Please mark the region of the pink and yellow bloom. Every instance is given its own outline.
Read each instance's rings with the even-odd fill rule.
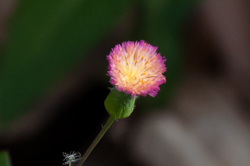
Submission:
[[[155,51],[158,49],[142,40],[139,42],[135,42],[127,41],[129,42],[124,42],[115,46],[107,57],[108,61],[109,61],[108,74],[110,77],[110,83],[113,84],[118,91],[121,91],[132,95],[132,97],[139,95],[144,96],[149,95],[155,97],[160,89],[158,86],[166,82],[166,78],[163,74],[166,70],[165,62],[167,60]]]

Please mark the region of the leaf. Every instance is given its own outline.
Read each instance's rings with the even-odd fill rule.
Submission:
[[[0,165],[3,166],[11,166],[11,164],[8,153],[5,151],[1,151],[0,154]]]
[[[39,97],[46,91],[52,90],[58,81],[64,74],[73,69],[79,60],[85,57],[86,52],[90,50],[98,40],[105,36],[106,32],[114,25],[128,4],[125,0],[120,1],[112,0],[108,1],[98,0],[45,0],[41,1],[23,0],[18,3],[18,9],[12,17],[9,23],[8,38],[2,50],[2,58],[0,70],[0,120],[1,126],[8,124],[19,117],[25,115],[34,104]]]

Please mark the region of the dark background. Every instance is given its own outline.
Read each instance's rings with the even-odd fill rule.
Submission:
[[[107,74],[108,63],[106,57],[114,46],[125,41],[135,41],[144,40],[154,46],[158,46],[158,52],[167,59],[166,84],[160,86],[161,90],[155,98],[149,97],[140,97],[136,103],[136,108],[132,115],[128,118],[115,122],[85,163],[85,165],[154,166],[247,166],[250,162],[250,137],[249,128],[250,90],[250,14],[249,9],[250,5],[247,0],[189,0],[156,0],[117,1],[113,0],[106,1],[98,0],[45,0],[41,1],[25,0],[0,0],[0,150],[5,150],[9,152],[13,166],[32,165],[61,165],[63,161],[62,152],[78,151],[83,154],[108,118],[103,104],[111,86]]]

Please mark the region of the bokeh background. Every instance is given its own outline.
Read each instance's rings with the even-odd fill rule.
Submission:
[[[167,58],[166,84],[160,86],[161,90],[155,98],[149,97],[140,97],[136,103],[136,108],[132,115],[128,118],[115,122],[84,164],[88,166],[212,166],[250,166],[250,113],[250,2],[246,0],[152,0],[111,0],[107,1],[99,0],[45,0],[41,1],[27,0],[0,0],[0,150],[8,150],[13,166],[48,166],[62,165],[63,161],[62,152],[78,151],[83,154],[108,118],[108,114],[105,110],[103,103],[109,92],[109,79],[106,74],[108,64],[106,57],[115,45],[124,41],[146,40],[150,44],[158,47],[158,52]]]

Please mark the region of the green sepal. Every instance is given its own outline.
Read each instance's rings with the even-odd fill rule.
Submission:
[[[105,107],[107,111],[110,115],[115,117],[117,119],[121,119],[131,116],[129,115],[133,112],[135,104],[135,99],[136,101],[137,96],[133,97],[129,94],[127,94],[123,92],[121,92],[114,88],[112,88],[110,93],[107,97],[104,103]]]

